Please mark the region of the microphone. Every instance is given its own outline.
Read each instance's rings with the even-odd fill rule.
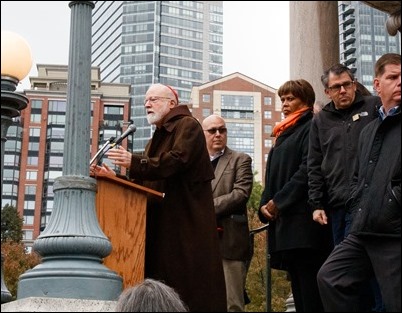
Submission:
[[[130,124],[125,132],[120,135],[120,136],[115,139],[114,140],[111,144],[111,148],[112,148],[117,145],[121,143],[127,136],[136,131],[136,126],[134,124]]]
[[[90,161],[90,165],[96,160],[101,160],[101,159],[105,153],[106,152],[110,149],[109,147],[111,143],[115,140],[115,137],[110,137]]]

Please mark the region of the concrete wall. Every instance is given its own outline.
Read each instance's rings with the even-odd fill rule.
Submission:
[[[324,104],[329,101],[325,94],[320,78],[323,72],[332,65],[339,62],[339,38],[338,15],[338,6],[337,1],[290,1],[290,79],[304,78],[311,83],[316,93],[316,101]]]

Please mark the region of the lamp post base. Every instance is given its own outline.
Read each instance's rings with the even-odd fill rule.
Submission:
[[[65,256],[55,257],[44,258],[43,263],[21,275],[19,280],[17,299],[32,297],[69,298],[79,299],[102,300],[117,300],[122,290],[122,278],[99,262],[99,259],[91,257],[85,259],[82,255],[78,258]]]

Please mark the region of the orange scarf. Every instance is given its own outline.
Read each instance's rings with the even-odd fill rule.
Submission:
[[[311,109],[310,107],[307,107],[300,109],[290,114],[283,120],[274,127],[273,131],[272,136],[277,138],[282,132],[294,125],[295,125],[303,113]]]

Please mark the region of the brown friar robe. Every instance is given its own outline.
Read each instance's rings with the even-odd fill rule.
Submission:
[[[177,291],[192,312],[226,312],[226,295],[224,277],[219,247],[217,230],[211,185],[211,181],[214,177],[213,169],[210,161],[202,128],[198,121],[192,116],[187,106],[179,105],[171,110],[164,120],[163,126],[157,129],[146,147],[144,155],[133,155],[130,170],[130,178],[141,181],[144,186],[164,193],[165,197],[161,200],[149,197],[147,205],[146,244],[145,263],[145,276],[163,281]]]

